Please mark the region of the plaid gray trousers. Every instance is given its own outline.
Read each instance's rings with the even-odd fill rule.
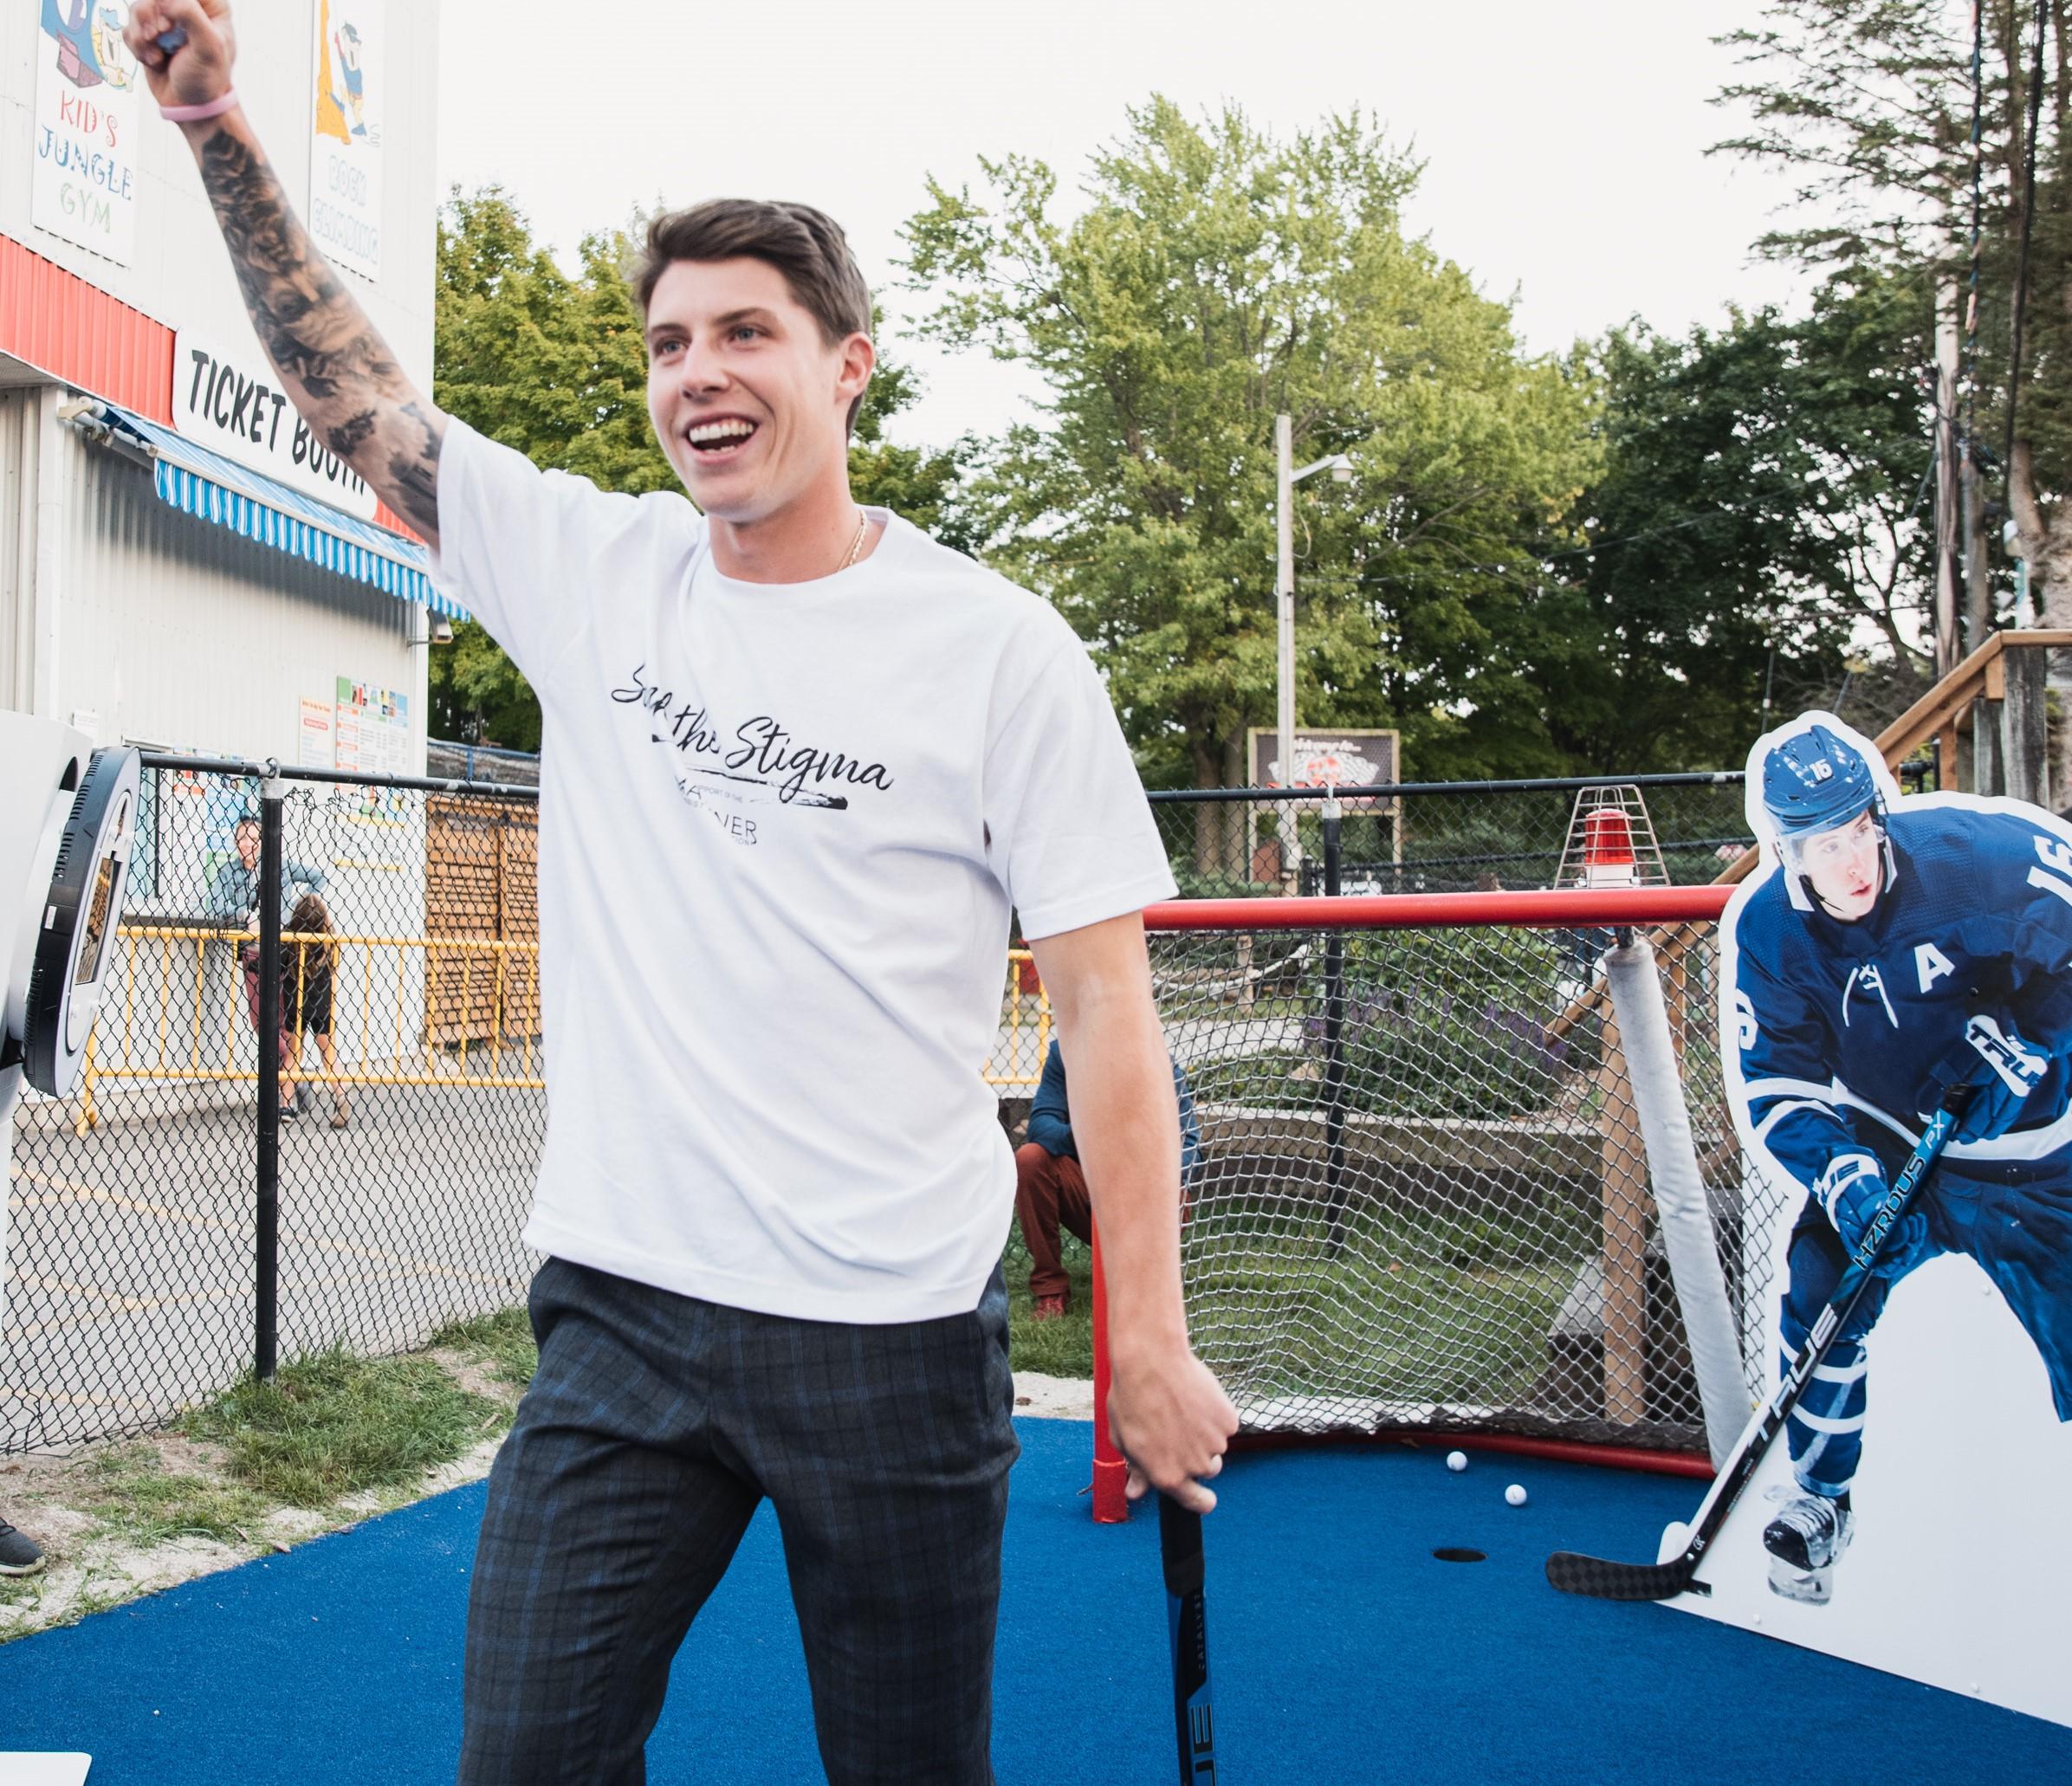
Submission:
[[[671,1660],[766,1493],[774,1504],[806,1657],[819,1745],[832,1786],[987,1786],[993,1653],[1008,1472],[1020,1450],[1012,1426],[1006,1290],[997,1270],[973,1313],[904,1324],[861,1325],[788,1319],[715,1305],[551,1259],[534,1279],[529,1306],[541,1363],[492,1472],[472,1582],[466,1644],[461,1786],[642,1786],[644,1744],[661,1712]]]

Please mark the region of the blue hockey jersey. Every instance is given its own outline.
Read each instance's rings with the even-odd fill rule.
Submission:
[[[1725,968],[1732,980],[1722,1041],[1727,1085],[1759,1149],[1803,1187],[1814,1191],[1830,1163],[1873,1142],[1887,1159],[1910,1148],[1940,1092],[1933,1071],[1959,1048],[1969,1017],[1985,1014],[2049,1058],[2048,1071],[2023,1102],[2016,1125],[1999,1136],[1951,1145],[1945,1158],[2006,1165],[2072,1155],[2072,828],[2026,805],[1946,793],[1899,801],[1888,819],[1895,873],[1870,914],[1855,923],[1793,908],[1782,868],[1770,867],[1730,907]]]

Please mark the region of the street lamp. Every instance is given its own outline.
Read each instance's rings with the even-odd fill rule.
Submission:
[[[1295,786],[1294,582],[1292,531],[1293,485],[1318,472],[1328,470],[1335,482],[1350,483],[1355,476],[1351,460],[1343,453],[1329,456],[1298,469],[1292,469],[1292,417],[1284,412],[1275,418],[1278,466],[1277,517],[1278,659],[1277,688],[1277,737],[1281,768],[1280,785],[1287,788]],[[1292,804],[1285,799],[1280,804],[1279,832],[1284,884],[1292,888],[1299,866],[1299,850]]]

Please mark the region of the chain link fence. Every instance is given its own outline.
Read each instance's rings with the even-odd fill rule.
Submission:
[[[28,1100],[16,1123],[0,1451],[19,1451],[153,1427],[271,1359],[340,1343],[372,1354],[418,1347],[444,1323],[521,1301],[533,1265],[518,1239],[545,1126],[534,885],[538,817],[531,796],[425,783],[362,786],[306,774],[269,784],[234,766],[148,757],[130,895],[81,1089],[68,1101]],[[269,915],[261,888],[277,851],[281,893]]]
[[[349,781],[333,773],[148,756],[131,897],[79,1091],[64,1102],[29,1097],[16,1122],[6,1325],[0,1331],[0,1453],[45,1448],[152,1427],[272,1362],[339,1343],[374,1355],[421,1346],[444,1324],[521,1302],[535,1261],[520,1240],[546,1122],[538,956],[536,792],[456,780]],[[1208,1107],[1212,1173],[1188,1230],[1190,1288],[1211,1360],[1269,1398],[1301,1388],[1289,1365],[1325,1342],[1389,1359],[1415,1399],[1537,1409],[1524,1420],[1570,1423],[1591,1400],[1590,1214],[1619,1177],[1592,1149],[1602,1022],[1590,993],[1589,936],[1224,937],[1159,944],[1159,997],[1179,1055]],[[1473,867],[1468,838],[1504,830],[1498,799],[1456,789],[1344,819],[1339,839],[1346,890],[1385,849],[1399,886]],[[1051,1038],[1050,1010],[1026,949],[1007,959],[995,1045],[982,1069],[1010,1120],[1026,1110]],[[1689,1065],[1695,1119],[1726,1146],[1705,1023],[1693,1019]],[[1673,1361],[1654,1369],[1650,1420],[1674,1435],[1693,1417]],[[1680,1009],[1710,1008],[1708,944]],[[1645,1269],[1651,1335],[1661,1323],[1659,1260]],[[1572,793],[1536,789],[1537,811],[1565,816]],[[1287,803],[1319,853],[1316,803]],[[1687,836],[1713,835],[1696,783]],[[1162,824],[1192,826],[1194,811],[1157,798]],[[1339,1242],[1330,1243],[1332,1186],[1344,1190]],[[1557,859],[1558,830],[1534,834]]]
[[[534,789],[539,786],[539,754],[454,741],[433,739],[427,742],[426,760],[427,773],[433,778]]]
[[[1702,1407],[1648,1186],[1648,1171],[1601,966],[1607,932],[1467,925],[1416,929],[1154,931],[1151,967],[1169,1041],[1191,1083],[1203,1146],[1183,1230],[1183,1273],[1191,1332],[1253,1433],[1491,1430],[1679,1452],[1706,1451]],[[1751,1404],[1767,1391],[1771,1355],[1769,1240],[1786,1193],[1745,1169],[1722,1094],[1714,1018],[1717,957],[1712,925],[1659,930],[1654,937]]]
[[[1338,793],[1343,820],[1341,890],[1348,894],[1538,889],[1555,885],[1577,798],[1586,789],[1639,786],[1672,883],[1708,882],[1753,840],[1745,823],[1740,771],[1668,775],[1555,779],[1533,781],[1403,784]],[[1161,791],[1149,796],[1183,896],[1246,896],[1322,892],[1324,792],[1269,789]]]

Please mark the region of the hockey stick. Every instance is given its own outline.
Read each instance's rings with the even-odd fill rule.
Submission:
[[[1724,1523],[1868,1286],[1885,1239],[1909,1207],[1959,1119],[1979,1088],[1973,1083],[1950,1086],[1862,1239],[1829,1300],[1767,1405],[1745,1431],[1700,1510],[1685,1550],[1667,1563],[1627,1564],[1568,1551],[1555,1552],[1546,1562],[1549,1583],[1563,1592],[1618,1601],[1661,1601],[1687,1591],[1710,1595],[1710,1584],[1695,1579],[1696,1571]]]
[[[1206,1633],[1204,1589],[1205,1576],[1200,1515],[1161,1493],[1159,1502],[1161,1550],[1168,1604],[1179,1775],[1182,1786],[1214,1786],[1216,1776]]]

